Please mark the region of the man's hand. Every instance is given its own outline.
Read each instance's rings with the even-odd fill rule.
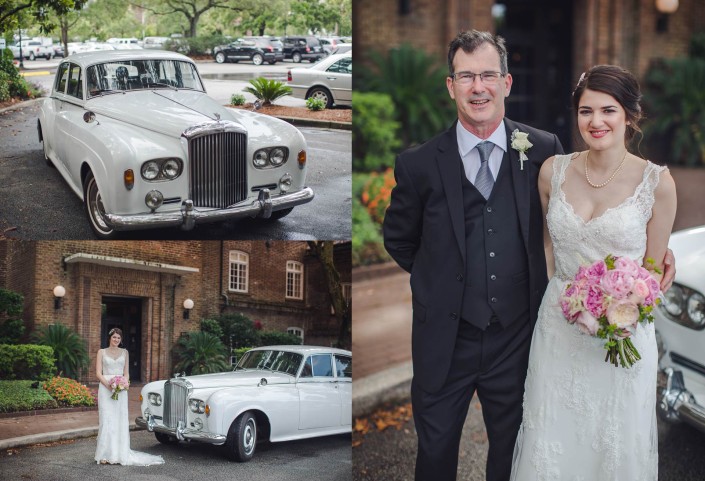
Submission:
[[[660,287],[662,292],[666,292],[671,286],[674,280],[676,271],[675,264],[675,258],[671,249],[668,249],[665,256],[663,260],[664,268],[663,276],[661,280]]]

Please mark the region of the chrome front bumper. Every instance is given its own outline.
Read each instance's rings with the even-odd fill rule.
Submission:
[[[289,208],[310,202],[314,197],[313,189],[307,187],[297,192],[272,197],[268,189],[260,190],[257,200],[248,205],[240,205],[219,209],[197,210],[191,200],[184,201],[181,210],[172,212],[128,215],[105,214],[105,219],[111,228],[117,231],[180,226],[185,230],[190,230],[197,224],[249,217],[269,218],[272,212]]]
[[[669,367],[663,370],[667,377],[667,381],[666,386],[661,395],[660,401],[658,405],[658,413],[665,420],[674,423],[682,421],[687,423],[705,433],[705,408],[697,403],[694,397],[685,387],[682,372]]]
[[[186,429],[182,422],[179,423],[176,429],[170,428],[156,423],[153,416],[148,415],[146,419],[138,416],[135,420],[136,425],[140,427],[145,428],[150,432],[158,432],[174,436],[180,441],[188,440],[207,443],[217,445],[223,445],[226,441],[226,436],[190,429]]]

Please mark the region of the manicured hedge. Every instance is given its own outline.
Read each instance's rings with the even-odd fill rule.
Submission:
[[[260,346],[287,345],[301,345],[301,338],[293,334],[287,332],[277,331],[262,331],[260,334]]]
[[[54,350],[49,346],[28,344],[16,345],[8,345],[4,344],[0,346],[0,379],[7,380],[19,379],[30,380],[45,380],[51,378],[55,372],[54,359]]]
[[[25,380],[18,380],[14,381],[0,381],[0,412],[12,412],[25,411],[39,409],[49,409],[58,407],[57,403],[46,390],[42,388],[41,383],[37,381]]]

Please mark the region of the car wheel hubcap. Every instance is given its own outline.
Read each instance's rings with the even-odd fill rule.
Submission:
[[[257,65],[261,65],[262,61],[262,57],[258,56],[255,56],[253,59],[254,64]]]
[[[244,450],[246,455],[250,455],[253,451],[255,446],[256,438],[256,427],[255,423],[253,419],[249,419],[244,429],[243,436],[243,444]]]
[[[94,179],[93,181],[92,179],[89,188],[89,209],[93,222],[97,229],[107,234],[111,232],[111,230],[105,221],[105,211],[101,196]]]
[[[319,91],[315,91],[311,96],[312,98],[324,101],[327,105],[329,98],[328,100],[328,96],[325,92]]]

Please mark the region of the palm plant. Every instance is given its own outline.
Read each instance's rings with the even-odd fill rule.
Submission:
[[[436,58],[407,44],[390,51],[386,57],[375,51],[370,54],[371,68],[358,69],[360,78],[355,87],[357,91],[367,91],[387,94],[391,97],[396,108],[397,120],[402,124],[401,133],[405,145],[423,142],[449,126],[455,115],[455,108],[445,85],[447,74],[444,66],[440,65]]]
[[[687,165],[705,165],[705,89],[705,58],[685,58],[668,60],[654,66],[646,76],[645,102],[647,114],[651,119],[644,127],[645,135],[652,144],[664,143],[670,145],[669,160],[673,163],[683,163]]]
[[[42,329],[34,334],[34,339],[37,344],[51,346],[54,350],[55,363],[60,375],[77,380],[82,373],[86,370],[89,364],[89,357],[84,340],[74,331],[62,324],[52,324],[42,328]]]
[[[200,331],[202,332],[193,332],[179,339],[174,349],[175,365],[174,367],[177,372],[185,372],[188,374],[202,374],[226,371],[230,369],[229,364],[226,359],[224,346],[218,337],[213,334]]]
[[[277,80],[271,80],[261,77],[248,81],[252,85],[243,89],[243,91],[253,94],[264,105],[271,105],[276,100],[292,93],[292,89],[288,86]]]

